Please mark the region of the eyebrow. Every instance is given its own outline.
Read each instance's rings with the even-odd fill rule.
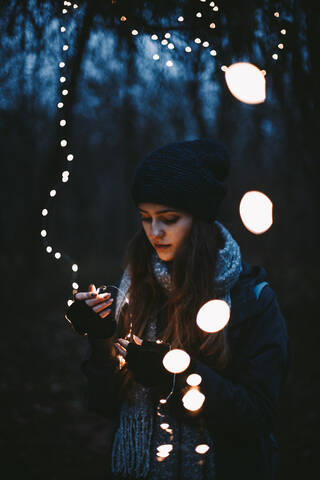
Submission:
[[[164,210],[159,210],[155,212],[157,214],[169,212],[177,212],[177,210],[171,209],[162,209]],[[140,211],[145,213],[149,213],[148,212],[140,208],[139,209]]]

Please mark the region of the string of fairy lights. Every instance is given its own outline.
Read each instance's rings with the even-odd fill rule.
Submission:
[[[246,103],[262,103],[265,99],[265,72],[252,64],[240,62],[229,67],[222,65],[221,70],[225,72],[227,86],[232,94],[239,100]],[[57,106],[59,112],[58,119],[61,135],[59,143],[68,166],[74,159],[74,155],[64,132],[68,122],[64,117],[64,99],[69,94],[67,77],[65,73],[67,65],[69,45],[65,39],[68,33],[66,25],[67,16],[79,8],[78,4],[63,0],[62,11],[62,23],[59,28],[63,39],[58,66],[60,73],[59,81],[60,89],[60,97]],[[240,217],[245,227],[253,234],[261,234],[268,230],[273,222],[273,203],[263,192],[251,191],[245,194],[241,200],[239,207]],[[79,269],[78,264],[67,254],[57,250],[48,242],[48,216],[52,209],[60,186],[69,181],[70,173],[70,167],[66,166],[61,175],[61,181],[49,190],[47,201],[41,212],[42,218],[42,228],[40,233],[43,240],[45,251],[56,260],[65,259],[71,266],[71,285],[73,294],[78,291],[80,285],[76,282]],[[176,40],[173,32],[167,31],[161,36],[155,33],[150,34],[150,38],[158,47],[158,52],[152,54],[152,59],[157,62],[164,59],[166,67],[174,67],[173,57],[168,59],[167,54],[183,47],[185,54],[190,54],[197,47],[201,47],[209,52],[209,56],[216,57],[218,53],[215,46],[207,40],[202,41],[199,37],[194,38],[192,42],[181,44],[180,39]],[[190,356],[182,349],[170,349],[163,359],[163,364],[166,369],[173,374],[172,388],[166,398],[160,399],[157,408],[157,413],[162,419],[160,426],[169,436],[169,443],[173,438],[173,430],[165,420],[165,405],[174,391],[176,380],[176,375],[185,371],[190,366]],[[224,328],[230,319],[230,310],[228,304],[222,300],[215,299],[208,302],[200,308],[196,320],[198,327],[209,334],[217,332]],[[205,400],[205,395],[201,392],[200,385],[202,380],[201,376],[192,372],[186,379],[186,389],[182,399],[183,406],[192,413],[200,410]],[[205,0],[199,0],[199,5],[194,14],[198,20],[207,22],[209,32],[216,28],[216,17],[220,9],[213,1]],[[274,11],[274,18],[280,23],[279,30],[282,39],[277,45],[271,56],[276,62],[279,58],[279,54],[284,48],[284,39],[287,32],[281,24],[281,17],[279,11]],[[172,451],[173,446],[170,443],[158,446],[156,454],[158,461],[163,461]],[[122,14],[120,21],[128,24],[128,34],[138,38],[140,34],[136,27],[132,25],[126,16]],[[206,453],[210,447],[206,444],[195,445],[195,451],[202,455]],[[185,22],[185,18],[180,14],[176,20],[180,24]],[[125,338],[131,341],[132,333],[132,322],[130,331]],[[119,358],[121,368],[126,363]],[[68,299],[67,304],[71,305],[74,300]],[[157,343],[163,342],[158,338]],[[242,91],[246,86],[247,90]]]

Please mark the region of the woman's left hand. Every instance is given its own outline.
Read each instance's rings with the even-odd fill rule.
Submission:
[[[114,344],[120,355],[125,359],[127,355],[127,347],[129,343],[129,341],[121,338],[119,338],[117,343]],[[133,335],[133,339],[134,341],[137,345],[141,346],[143,342],[144,341],[135,335]]]

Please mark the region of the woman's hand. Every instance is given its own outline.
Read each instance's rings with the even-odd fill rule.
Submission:
[[[84,301],[88,307],[90,307],[94,312],[98,313],[101,318],[105,318],[109,315],[111,311],[108,307],[112,304],[114,300],[111,296],[111,293],[107,292],[99,294],[94,284],[90,284],[87,292],[78,292],[74,297],[76,301]]]
[[[120,338],[119,338],[117,343],[114,344],[120,355],[125,359],[127,355],[127,347],[129,343],[130,342],[124,339]],[[133,335],[134,342],[138,345],[141,346],[143,342],[144,341],[135,335]]]

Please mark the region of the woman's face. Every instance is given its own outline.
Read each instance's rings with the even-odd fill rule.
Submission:
[[[140,203],[138,207],[141,215],[142,225],[149,241],[156,251],[160,259],[164,261],[171,261],[174,257],[177,250],[187,237],[191,229],[193,219],[192,215],[168,206],[152,203]]]

